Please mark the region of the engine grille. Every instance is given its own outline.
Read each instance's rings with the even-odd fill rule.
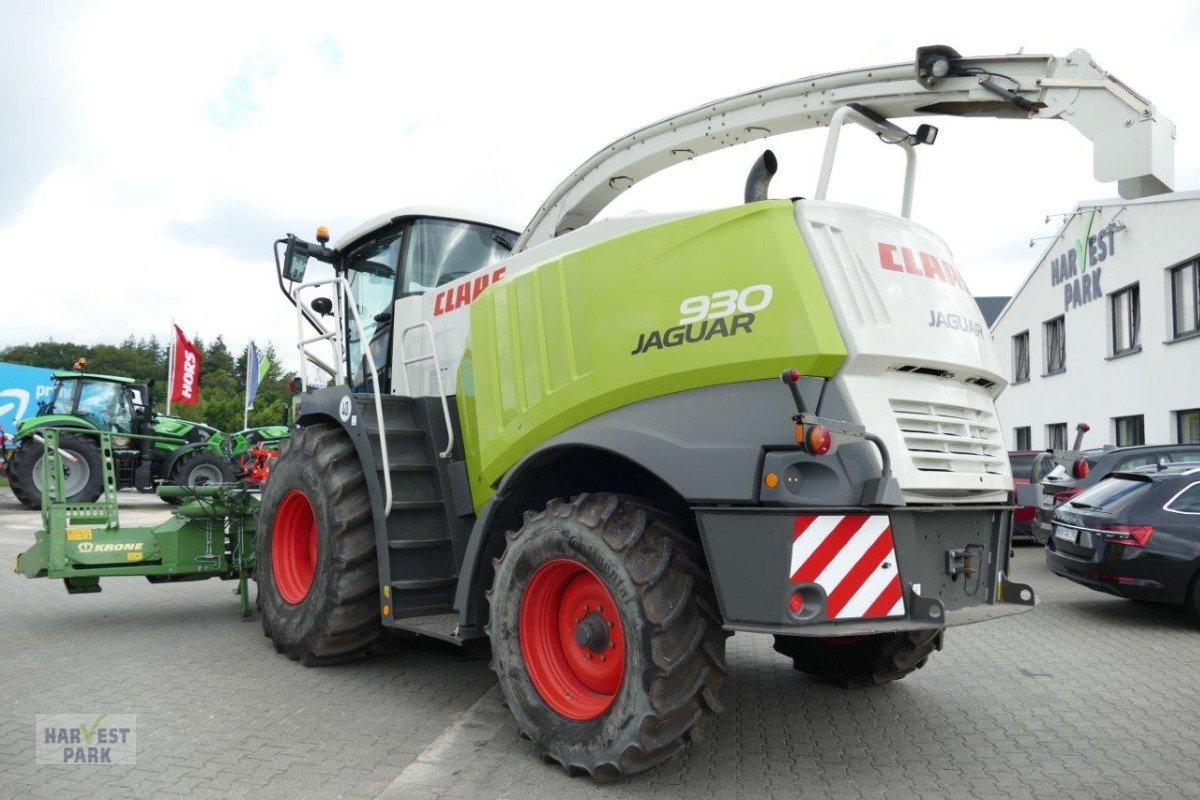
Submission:
[[[1003,447],[997,420],[991,411],[935,402],[891,399],[890,404],[906,448],[915,468],[922,471],[1004,474],[1007,468],[1007,455]]]

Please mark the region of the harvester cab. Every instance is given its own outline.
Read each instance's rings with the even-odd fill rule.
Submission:
[[[647,768],[678,752],[719,707],[725,637],[738,630],[768,634],[796,668],[853,687],[904,678],[942,646],[946,627],[995,618],[1034,606],[1034,590],[1009,578],[1012,482],[994,402],[1006,381],[988,331],[945,240],[912,220],[917,154],[938,139],[933,125],[902,126],[897,119],[937,115],[1063,120],[1093,142],[1096,178],[1115,181],[1126,198],[1170,191],[1174,127],[1145,99],[1097,67],[1087,53],[966,58],[941,46],[920,49],[912,62],[801,79],[710,103],[641,129],[603,148],[555,188],[520,234],[499,220],[436,209],[407,209],[372,220],[330,246],[287,237],[275,242],[280,287],[296,309],[303,382],[292,439],[264,487],[255,563],[265,630],[279,650],[306,664],[334,663],[367,654],[386,630],[425,634],[460,644],[488,637],[501,689],[521,731],[567,769],[606,779]],[[749,169],[743,205],[701,212],[596,218],[623,191],[667,167],[740,143],[814,127],[829,128],[818,183],[811,199],[768,199],[776,159],[768,151]],[[904,154],[906,169],[899,214],[829,201],[840,132],[846,124],[861,125]],[[334,265],[333,277],[305,279],[312,258]],[[331,386],[309,385],[307,364],[327,373]]]

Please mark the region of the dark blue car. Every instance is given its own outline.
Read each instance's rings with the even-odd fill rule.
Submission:
[[[1052,572],[1093,589],[1131,599],[1182,604],[1200,621],[1200,467],[1178,466],[1113,473],[1056,509],[1047,548],[1047,562]]]

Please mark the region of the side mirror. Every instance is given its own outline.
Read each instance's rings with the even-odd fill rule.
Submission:
[[[333,310],[333,304],[331,299],[327,297],[321,296],[312,299],[310,306],[314,312],[323,317],[330,316]]]
[[[310,254],[309,244],[289,234],[284,259],[284,278],[293,282],[299,282],[303,280]]]
[[[288,383],[288,388],[291,394],[296,394],[301,393],[302,384],[301,377],[297,376],[290,379]]]

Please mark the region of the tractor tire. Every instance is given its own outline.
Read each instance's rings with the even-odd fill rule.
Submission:
[[[221,454],[207,450],[197,450],[180,458],[172,468],[170,482],[176,485],[192,487],[196,486],[221,483],[230,483],[236,481],[236,473],[230,460]],[[167,499],[168,503],[179,504],[180,499]]]
[[[98,444],[94,438],[85,435],[71,434],[59,434],[59,451],[72,454],[80,460],[75,462],[64,461],[65,482],[64,486],[67,502],[94,502],[103,491],[103,462]],[[21,504],[30,509],[40,508],[42,500],[41,469],[43,445],[29,437],[23,440],[8,465],[8,475],[11,490]]]
[[[553,499],[542,512],[526,512],[522,528],[510,533],[489,594],[492,667],[522,735],[534,741],[546,759],[559,763],[570,775],[588,775],[601,783],[653,767],[682,751],[688,741],[699,739],[709,718],[721,710],[720,689],[728,672],[724,657],[726,633],[721,626],[709,579],[696,544],[687,537],[679,521],[636,499],[607,494],[584,494],[569,502]]]
[[[337,664],[367,655],[382,633],[374,526],[363,468],[350,439],[337,424],[325,423],[297,430],[291,443],[262,492],[261,514],[256,537],[256,577],[264,631],[278,651],[307,666]]]
[[[942,649],[944,629],[877,634],[859,637],[837,637],[823,638],[775,635],[774,650],[792,659],[795,669],[846,688],[860,688],[885,684],[902,678],[924,666],[933,651]]]

